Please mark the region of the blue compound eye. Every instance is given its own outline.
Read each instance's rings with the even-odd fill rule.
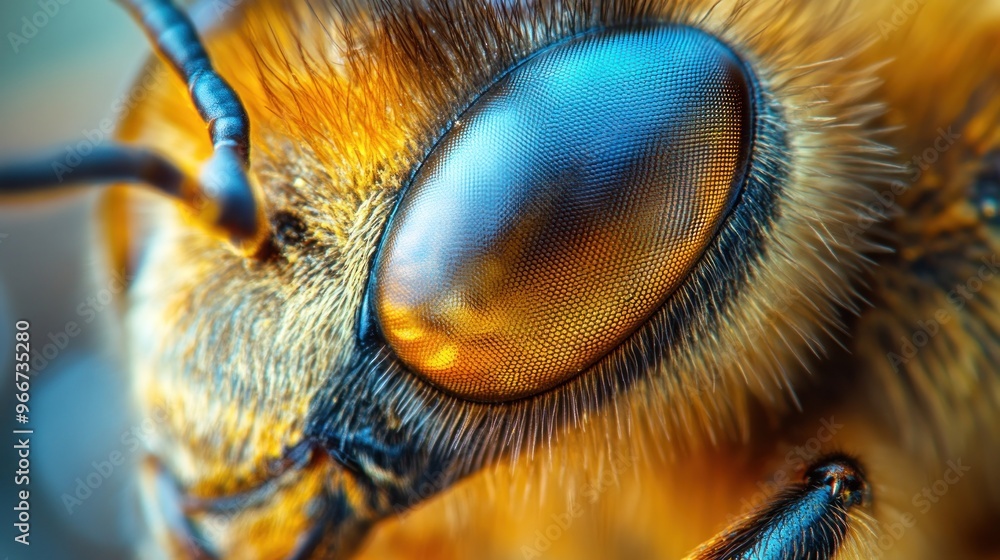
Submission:
[[[501,77],[462,114],[421,165],[393,213],[376,258],[370,296],[374,318],[388,346],[409,369],[448,392],[467,399],[498,402],[539,394],[577,375],[606,355],[646,322],[684,280],[706,249],[738,196],[747,171],[753,136],[752,84],[742,64],[728,48],[713,37],[688,27],[665,26],[642,29],[599,31],[580,35],[536,53]]]

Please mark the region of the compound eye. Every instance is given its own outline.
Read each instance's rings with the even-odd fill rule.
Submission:
[[[692,28],[666,26],[643,29],[602,31],[581,35],[536,53],[501,77],[465,111],[423,161],[392,215],[375,261],[369,303],[382,336],[400,361],[415,373],[448,392],[470,400],[500,402],[536,395],[574,377],[616,348],[648,320],[685,279],[710,242],[741,189],[752,145],[752,86],[741,62],[718,40]]]

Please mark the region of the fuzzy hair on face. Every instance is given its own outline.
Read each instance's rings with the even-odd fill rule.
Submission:
[[[131,200],[133,217],[155,224],[143,238],[126,315],[138,398],[144,407],[168,410],[170,419],[152,446],[182,483],[198,495],[224,495],[254,487],[267,478],[267,464],[305,439],[337,430],[354,433],[373,421],[407,429],[431,455],[452,457],[444,488],[467,476],[470,494],[523,512],[525,501],[495,496],[506,483],[560,503],[539,509],[539,519],[595,477],[629,471],[646,483],[622,492],[622,498],[656,488],[669,498],[682,492],[676,482],[654,482],[657,464],[706,482],[688,467],[725,476],[716,462],[745,465],[762,455],[787,418],[847,409],[878,428],[911,426],[910,418],[927,416],[927,428],[907,433],[900,455],[937,453],[922,439],[928,430],[945,441],[970,440],[997,419],[996,344],[998,320],[995,283],[989,282],[930,347],[898,371],[882,357],[911,326],[948,301],[948,287],[995,247],[995,231],[967,208],[969,187],[988,172],[986,158],[1000,143],[996,134],[998,57],[985,40],[994,23],[941,51],[942,40],[920,46],[902,33],[880,33],[878,24],[894,17],[891,2],[762,0],[306,1],[257,0],[220,14],[222,25],[205,39],[214,63],[245,102],[252,124],[252,171],[263,192],[275,239],[270,257],[252,262],[200,228],[182,209]],[[673,24],[701,29],[730,47],[752,71],[757,89],[757,130],[749,181],[754,185],[685,282],[642,329],[588,370],[549,392],[508,404],[462,402],[403,368],[386,349],[363,354],[356,343],[359,313],[379,237],[413,171],[457,118],[502,73],[540,49],[586,31]],[[212,149],[179,81],[167,78],[121,126],[121,139],[159,149],[193,174]],[[893,203],[893,212],[872,214],[871,207],[912,171],[903,155],[927,145],[927,133],[960,118],[962,151],[949,151]],[[993,72],[963,75],[940,104],[941,75],[917,70],[900,52],[916,60],[962,60],[975,52]],[[918,21],[937,16],[959,27],[983,12],[928,1]],[[230,522],[228,542],[239,543],[239,532],[281,515],[278,507]],[[879,414],[859,413],[850,388],[872,401]],[[678,537],[657,551],[689,550],[694,541]],[[954,230],[976,243],[969,251],[943,233]],[[720,528],[689,521],[695,535]],[[974,91],[988,100],[970,108]],[[747,486],[730,481],[732,493]]]

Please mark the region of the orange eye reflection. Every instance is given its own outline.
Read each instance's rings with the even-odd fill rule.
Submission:
[[[663,26],[642,29],[601,31],[581,35],[541,51],[511,70],[479,97],[432,150],[401,197],[376,256],[370,304],[382,336],[399,359],[416,374],[457,397],[496,403],[535,395],[571,379],[605,356],[645,323],[685,279],[711,241],[742,187],[752,144],[752,91],[742,63],[719,40],[689,27]]]

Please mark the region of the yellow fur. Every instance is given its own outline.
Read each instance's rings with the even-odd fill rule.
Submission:
[[[516,417],[525,437],[503,450],[476,450],[484,469],[408,513],[377,525],[360,554],[364,558],[525,558],[534,550],[549,558],[680,558],[728,524],[776,473],[799,476],[785,458],[833,418],[845,427],[821,447],[856,453],[868,465],[876,494],[871,535],[858,522],[854,557],[864,557],[897,516],[912,509],[911,497],[957,456],[980,460],[967,481],[884,552],[892,558],[978,558],[972,522],[997,515],[1000,493],[978,495],[976,489],[998,482],[989,468],[999,458],[1000,386],[983,325],[1000,330],[996,281],[916,359],[899,374],[888,366],[881,328],[899,338],[946,303],[946,289],[921,277],[909,266],[925,252],[965,255],[955,231],[995,253],[998,241],[964,197],[980,157],[999,148],[1000,3],[927,0],[898,26],[893,18],[904,1],[662,1],[600,11],[617,3],[537,3],[500,12],[502,3],[434,2],[390,15],[381,4],[253,2],[227,16],[231,23],[206,39],[216,66],[245,100],[253,126],[253,173],[264,189],[268,213],[295,213],[313,250],[287,249],[271,262],[251,262],[199,228],[185,212],[160,201],[128,201],[157,225],[142,243],[139,280],[130,296],[131,361],[140,402],[170,411],[171,421],[152,447],[182,482],[202,497],[245,491],[268,478],[267,464],[300,441],[309,409],[327,375],[350,362],[358,308],[376,241],[408,172],[457,113],[500,71],[540,46],[595,25],[632,18],[695,25],[721,38],[749,62],[763,87],[785,111],[792,172],[761,264],[716,325],[696,317],[670,355],[614,400],[600,405],[587,401],[615,363],[615,355],[554,393],[498,410],[442,398],[439,438],[501,413]],[[192,175],[211,152],[204,129],[179,81],[169,77],[122,126],[122,139],[162,150]],[[224,524],[226,549],[250,557],[289,549],[289,526],[303,526],[303,498],[276,502]],[[975,92],[983,90],[985,100],[961,128],[961,149],[950,150],[898,199],[893,217],[865,220],[876,194],[909,177],[908,156],[922,151],[966,110]],[[319,467],[304,474],[298,491],[313,489]],[[411,380],[398,383],[423,397],[434,390]],[[451,24],[426,8],[448,6]],[[555,522],[560,537],[539,539]],[[549,441],[534,442],[537,426]]]

